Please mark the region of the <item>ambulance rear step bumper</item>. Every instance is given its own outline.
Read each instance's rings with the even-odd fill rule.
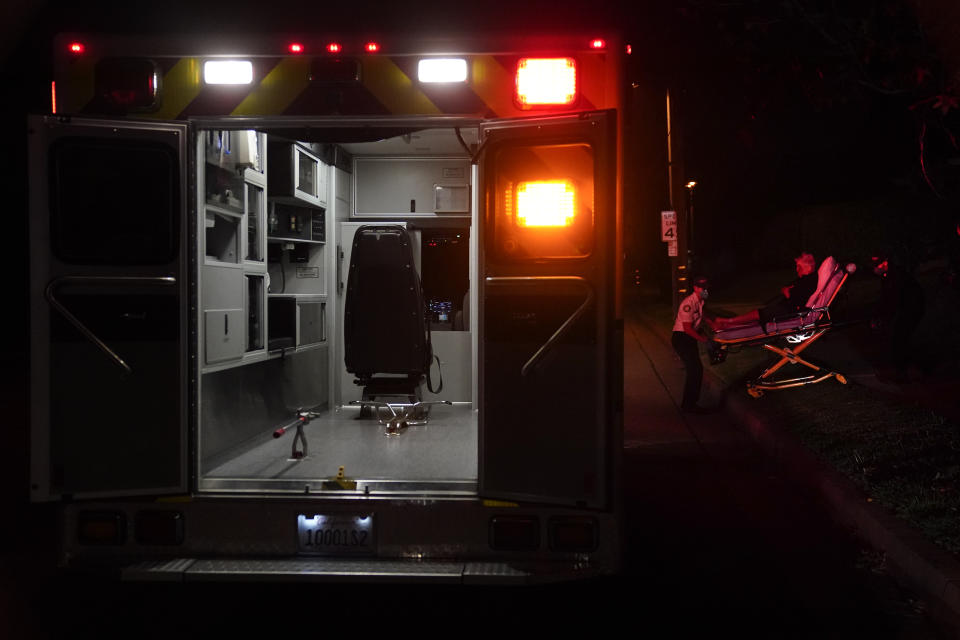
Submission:
[[[177,558],[179,559],[140,562],[121,569],[121,579],[128,581],[202,582],[264,582],[419,583],[481,585],[526,584],[540,584],[598,577],[601,572],[570,562],[559,562],[524,564],[501,562],[474,562],[427,560],[336,559],[324,558],[254,559],[234,559],[228,558],[206,559]]]

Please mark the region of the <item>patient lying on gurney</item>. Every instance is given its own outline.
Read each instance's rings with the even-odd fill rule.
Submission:
[[[733,318],[716,318],[717,327],[721,330],[736,326],[751,324],[759,324],[762,329],[776,317],[795,313],[806,310],[806,303],[816,291],[818,284],[817,268],[815,258],[809,253],[803,253],[795,259],[797,276],[795,280],[781,289],[782,296],[764,307]]]

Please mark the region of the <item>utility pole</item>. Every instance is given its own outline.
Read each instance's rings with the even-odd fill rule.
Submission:
[[[689,232],[692,215],[689,197],[687,205],[677,216],[676,243],[672,247],[668,246],[672,292],[672,309],[676,314],[680,301],[690,293],[689,280],[690,264],[689,245],[690,239]],[[683,171],[682,150],[680,130],[676,127],[670,91],[666,90],[667,164],[669,202],[671,211],[677,211],[677,194],[684,184],[682,175]],[[688,193],[692,196],[692,187],[687,184]]]
[[[686,231],[686,242],[687,246],[686,259],[686,264],[688,273],[694,273],[696,258],[694,247],[694,188],[698,185],[696,181],[691,180],[687,182],[685,186],[688,195],[687,202]]]

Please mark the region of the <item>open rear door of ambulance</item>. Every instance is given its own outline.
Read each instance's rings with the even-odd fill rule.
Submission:
[[[616,113],[610,110],[567,116],[488,122],[481,127],[480,168],[481,273],[480,284],[480,491],[481,497],[599,509],[610,508],[617,430],[618,388],[615,310],[616,164]]]
[[[35,116],[29,118],[30,206],[31,431],[31,497],[40,500],[182,493],[187,490],[188,358],[188,223],[188,126],[184,123],[155,123]]]

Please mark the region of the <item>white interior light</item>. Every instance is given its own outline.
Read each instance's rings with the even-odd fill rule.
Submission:
[[[253,77],[253,67],[251,62],[247,60],[209,60],[204,63],[204,82],[207,84],[248,84],[252,83]]]
[[[421,83],[462,82],[467,81],[467,63],[465,59],[459,58],[429,58],[420,60],[418,64],[418,78]]]

